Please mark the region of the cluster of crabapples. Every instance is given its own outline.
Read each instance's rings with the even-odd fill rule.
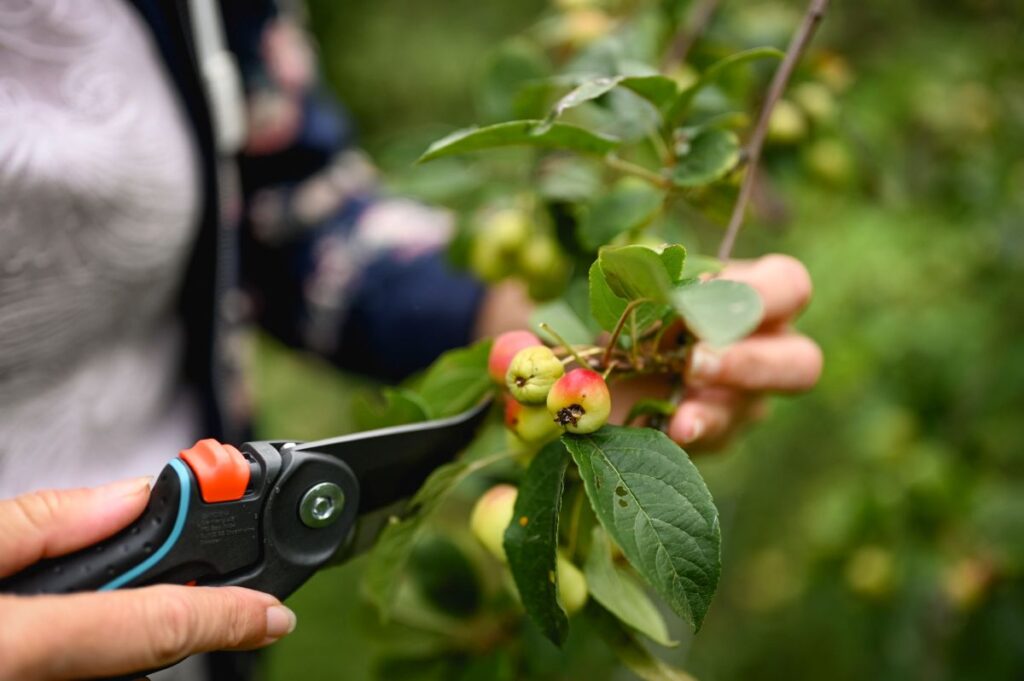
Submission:
[[[563,430],[576,434],[593,433],[607,422],[611,407],[610,393],[604,378],[598,373],[587,367],[576,368],[566,372],[562,360],[534,334],[528,331],[511,331],[498,336],[494,341],[489,357],[488,369],[492,378],[507,389],[505,417],[506,427],[526,445],[538,445],[557,437]]]
[[[529,211],[515,206],[485,209],[476,219],[475,230],[469,253],[469,263],[472,270],[483,280],[492,283],[511,277],[517,277],[526,283],[531,297],[537,300],[549,299],[560,291],[564,283],[564,274],[567,269],[564,256],[557,242],[551,234],[530,217]]]
[[[545,443],[567,432],[578,434],[592,433],[607,423],[611,406],[610,394],[604,377],[587,367],[579,367],[566,372],[562,360],[534,334],[528,331],[511,331],[498,336],[493,343],[489,357],[488,370],[494,381],[505,388],[505,422],[511,443],[529,458]],[[512,485],[501,484],[489,489],[477,502],[470,518],[470,528],[482,545],[499,560],[506,561],[503,543],[505,531],[512,519],[518,489]],[[588,587],[583,574],[560,550],[555,561],[559,596],[567,613],[572,614],[584,606],[588,596]]]

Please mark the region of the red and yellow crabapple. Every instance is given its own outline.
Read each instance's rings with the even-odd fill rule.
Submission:
[[[505,411],[505,427],[526,444],[541,444],[558,436],[560,430],[544,406],[536,406],[524,405],[509,396],[506,396]]]
[[[488,371],[493,380],[499,384],[504,384],[507,371],[512,360],[517,353],[524,348],[543,345],[541,341],[534,333],[523,330],[505,332],[496,337],[492,345],[488,360]]]
[[[609,390],[605,381],[600,374],[589,369],[577,368],[557,380],[548,394],[546,402],[547,410],[557,423],[571,433],[580,434],[592,433],[600,428],[607,422],[611,408],[611,399]]]

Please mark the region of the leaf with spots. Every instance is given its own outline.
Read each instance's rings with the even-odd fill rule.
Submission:
[[[557,587],[556,556],[558,536],[558,521],[569,457],[564,445],[558,440],[545,446],[532,461],[523,478],[516,501],[512,521],[505,532],[504,545],[509,565],[525,610],[550,640],[560,646],[564,643],[568,630],[568,618],[558,599]]]
[[[717,510],[702,477],[685,452],[658,430],[607,426],[595,433],[583,436],[566,435],[562,439],[576,462],[595,513],[609,535],[618,543],[627,559],[664,599],[677,614],[699,629],[718,584],[720,573],[720,530]]]

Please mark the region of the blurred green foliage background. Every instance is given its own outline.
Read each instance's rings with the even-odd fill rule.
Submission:
[[[997,0],[892,1],[835,2],[816,46],[842,56],[852,77],[831,125],[842,145],[840,170],[823,170],[804,154],[769,149],[770,191],[782,210],[752,222],[740,240],[739,256],[781,250],[803,259],[816,281],[815,300],[799,325],[821,343],[826,357],[825,375],[813,394],[775,401],[772,415],[724,452],[698,459],[723,518],[723,578],[703,630],[670,655],[703,681],[742,679],[1018,679],[1024,677],[1024,234],[1024,16],[1021,5]],[[539,0],[480,2],[473,0],[318,0],[310,3],[310,26],[319,40],[326,80],[352,111],[363,133],[363,143],[399,188],[432,198],[431,175],[408,165],[432,138],[478,119],[473,87],[493,46],[533,23],[548,6]],[[323,572],[291,599],[300,628],[269,654],[271,679],[413,678],[400,673],[372,677],[382,654],[396,638],[415,648],[417,632],[381,627],[358,601],[359,563]],[[341,375],[261,339],[258,382],[262,435],[313,438],[352,429],[349,406],[366,379]],[[612,679],[603,650],[573,650],[574,670],[558,678]],[[776,1],[738,4],[762,27],[773,12],[800,6]],[[692,251],[712,251],[716,243],[697,233],[686,242]]]

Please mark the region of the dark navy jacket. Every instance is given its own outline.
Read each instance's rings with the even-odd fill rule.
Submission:
[[[228,44],[238,63],[250,107],[261,101],[298,103],[299,122],[284,145],[244,151],[229,161],[238,172],[225,172],[225,160],[216,154],[209,105],[198,65],[188,0],[131,0],[150,28],[190,118],[201,153],[204,196],[202,224],[179,300],[187,331],[186,376],[203,398],[209,436],[236,440],[244,437],[248,414],[240,383],[242,366],[235,354],[234,332],[251,319],[291,346],[314,350],[340,366],[394,381],[420,369],[445,350],[468,343],[483,291],[480,283],[448,269],[440,249],[377,249],[352,258],[353,232],[366,212],[383,200],[372,181],[372,168],[354,149],[352,126],[340,108],[314,85],[284,97],[263,61],[266,29],[281,19],[270,1],[228,0],[220,2]]]

